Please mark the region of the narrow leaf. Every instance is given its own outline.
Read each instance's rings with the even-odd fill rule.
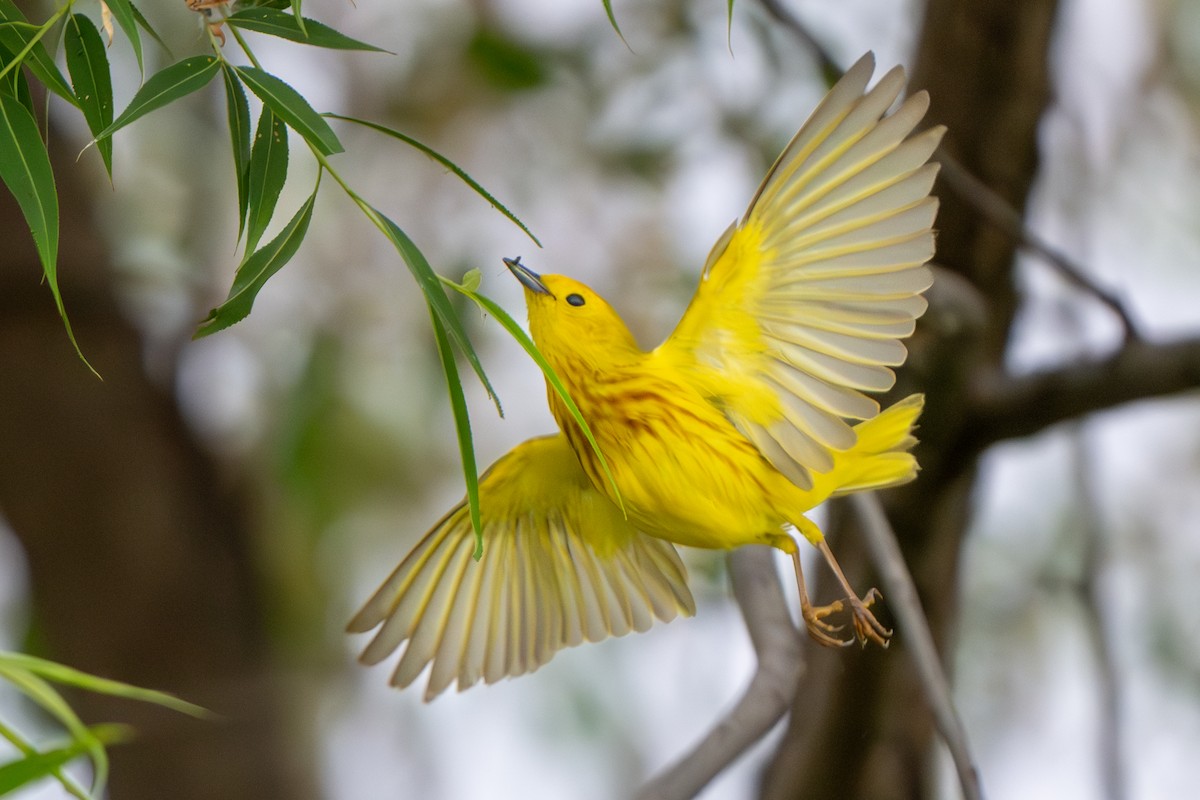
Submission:
[[[105,0],[114,17],[129,41],[139,66],[139,72],[144,74],[143,51],[138,28],[138,23],[135,10],[129,0]]]
[[[248,316],[258,293],[269,279],[294,256],[305,236],[311,219],[317,193],[317,188],[279,234],[270,242],[247,258],[238,269],[226,301],[211,311],[208,317],[201,322],[193,338],[201,338],[233,325]]]
[[[241,10],[225,19],[227,23],[242,29],[273,36],[300,43],[331,49],[389,52],[381,48],[350,38],[330,27],[310,19],[304,19],[273,8],[258,7]]]
[[[491,299],[462,285],[443,279],[447,285],[474,301],[484,312],[491,314],[520,345],[541,369],[547,381],[555,392],[562,400],[587,439],[597,457],[614,493],[618,506],[624,511],[620,493],[607,462],[588,424],[557,374],[526,332],[521,327],[506,311]]]
[[[302,14],[302,4],[301,0],[291,0],[291,5],[293,10],[294,20],[301,32],[307,35],[306,28],[307,21]]]
[[[199,706],[164,692],[143,688],[122,682],[99,677],[56,662],[22,653],[0,651],[0,666],[16,667],[40,676],[50,681],[96,693],[153,704],[198,718],[210,717],[211,713]]]
[[[620,29],[616,20],[612,5],[612,0],[601,0],[611,26],[623,43],[632,51],[628,43]]]
[[[34,38],[44,35],[43,28],[31,24],[11,0],[0,0],[0,22],[7,21],[15,23],[11,25],[0,25],[0,43],[16,56],[24,50]],[[53,92],[78,108],[79,104],[66,81],[41,41],[37,41],[28,51],[23,58],[23,62],[40,81]]]
[[[0,92],[6,92],[16,97],[29,111],[32,117],[36,115],[28,82],[23,71],[19,69],[14,69],[0,81]],[[15,56],[0,42],[0,64],[11,63]]]
[[[429,307],[438,351],[443,367],[451,402],[466,488],[469,514],[474,532],[476,545],[474,555],[476,560],[483,556],[482,526],[479,502],[478,471],[475,455],[469,415],[461,380],[451,345],[443,322],[431,303]]]
[[[284,121],[265,106],[261,112],[249,161],[247,177],[247,252],[253,252],[273,216],[277,201],[286,180],[289,159],[287,129]]]
[[[129,4],[133,15],[139,27],[141,28],[173,59],[174,57],[170,49],[165,42],[138,8],[131,1]]]
[[[451,305],[442,287],[442,282],[421,252],[411,240],[393,221],[371,206],[361,203],[363,209],[389,238],[416,279],[428,302],[441,319],[451,340],[465,356],[483,385],[489,397],[493,399],[499,414],[503,416],[501,405],[484,371],[481,363],[462,326],[461,321]]]
[[[280,79],[260,69],[252,67],[235,67],[236,71],[250,89],[276,114],[325,156],[343,152],[344,148],[324,119],[320,116],[297,91]]]
[[[324,116],[362,125],[397,139],[416,149],[452,172],[497,210],[515,224],[535,243],[541,248],[541,243],[532,233],[527,226],[484,188],[453,162],[435,150],[417,140],[391,128],[363,119],[327,112]]]
[[[166,67],[147,80],[135,94],[129,104],[113,123],[95,136],[97,141],[110,136],[115,132],[148,113],[198,90],[206,85],[220,69],[221,62],[213,56],[193,56]]]
[[[73,739],[80,743],[93,763],[94,771],[92,785],[93,793],[100,794],[106,781],[109,766],[107,754],[102,744],[93,736],[76,713],[55,689],[41,677],[26,670],[0,664],[0,675],[65,727]]]
[[[110,72],[104,45],[98,30],[87,16],[72,13],[66,24],[65,44],[66,60],[73,87],[89,129],[94,136],[109,126],[113,120],[113,102]],[[112,141],[110,137],[96,143],[110,180],[112,175]]]
[[[87,752],[87,745],[79,740],[73,740],[66,744],[42,751],[35,751],[15,761],[0,765],[0,796],[13,791],[17,788],[57,774],[62,766]],[[108,724],[102,724],[89,727],[88,732],[91,737],[105,746],[123,743],[132,739],[132,730],[127,726]]]
[[[68,336],[79,358],[95,373],[80,350],[68,318],[57,280],[57,258],[59,235],[59,213],[56,189],[49,158],[32,113],[18,98],[7,92],[0,92],[0,182],[4,183],[17,201],[28,224],[42,264],[45,281],[51,292]]]
[[[227,118],[231,140],[232,157],[235,170],[238,199],[238,238],[242,234],[246,220],[248,205],[248,177],[251,154],[251,127],[249,107],[243,87],[235,72],[228,65],[222,64],[222,73],[226,91],[227,107]]]

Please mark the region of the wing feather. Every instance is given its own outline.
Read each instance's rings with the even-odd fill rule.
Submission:
[[[473,559],[474,539],[465,503],[452,510],[417,544],[349,624],[352,632],[376,631],[360,659],[371,665],[404,647],[390,680],[397,687],[409,686],[430,666],[425,698],[430,700],[456,681],[460,690],[482,680],[488,683],[534,670],[564,647],[648,629],[654,622],[694,613],[694,602],[687,587],[685,570],[672,544],[636,531],[611,502],[592,487],[563,435],[527,441],[499,461],[479,481],[486,551],[480,560]]]
[[[771,168],[741,221],[724,233],[707,260],[696,295],[672,336],[654,353],[669,365],[686,369],[767,459],[801,488],[812,487],[812,472],[827,473],[835,463],[833,453],[854,447],[857,438],[848,420],[867,420],[879,413],[879,405],[863,393],[889,390],[908,352],[900,340],[910,335],[927,304],[921,296],[934,279],[926,264],[933,254],[937,200],[930,196],[938,165],[927,163],[944,132],[940,127],[912,135],[930,105],[925,93],[914,94],[889,113],[905,84],[903,70],[893,69],[867,90],[875,60],[868,53],[830,91]]]

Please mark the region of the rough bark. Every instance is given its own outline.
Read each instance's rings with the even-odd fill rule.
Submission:
[[[59,153],[56,170],[63,222],[59,276],[79,342],[105,380],[97,380],[74,355],[41,274],[28,229],[10,195],[0,190],[0,395],[0,511],[23,545],[30,568],[34,615],[33,639],[45,655],[91,673],[177,693],[218,713],[217,721],[199,721],[154,707],[80,694],[73,701],[87,721],[125,721],[135,726],[140,738],[112,751],[111,795],[120,798],[301,798],[314,796],[311,763],[300,754],[306,739],[288,740],[280,683],[274,678],[263,632],[251,535],[234,493],[223,488],[214,460],[194,442],[169,393],[146,378],[139,335],[123,318],[114,297],[108,255],[92,221],[93,200],[78,182],[74,154]]]

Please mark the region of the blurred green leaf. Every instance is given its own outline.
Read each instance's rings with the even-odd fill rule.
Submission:
[[[469,292],[475,292],[481,284],[482,280],[482,273],[478,268],[474,268],[465,272],[460,285]]]
[[[322,116],[359,124],[398,139],[423,153],[444,167],[450,170],[497,210],[513,222],[541,248],[541,243],[532,233],[525,224],[463,170],[447,158],[421,142],[398,131],[376,123],[358,118],[331,113],[327,113]]]
[[[243,9],[227,18],[226,22],[242,29],[265,34],[308,45],[332,49],[389,52],[381,48],[351,38],[321,23],[307,19],[303,19],[303,28],[298,16],[271,8],[258,7]]]
[[[625,45],[629,48],[629,45],[617,23],[612,5],[612,0],[602,0],[603,6],[610,24],[614,31]]]
[[[102,678],[53,661],[22,653],[0,651],[0,667],[15,667],[40,676],[50,681],[95,693],[153,704],[198,718],[210,717],[211,713],[199,706],[164,692],[134,686],[123,682]]]
[[[488,28],[480,28],[466,47],[466,55],[469,61],[488,82],[501,89],[509,91],[519,91],[531,89],[545,84],[548,75],[540,53],[521,45],[502,33]]]
[[[208,317],[201,322],[193,338],[201,338],[233,325],[249,315],[255,298],[266,282],[294,256],[307,232],[320,183],[319,175],[317,185],[311,195],[275,239],[251,255],[239,266],[226,301],[211,311]]]
[[[72,739],[69,743],[46,750],[30,753],[19,759],[0,765],[0,796],[42,779],[54,777],[64,765],[87,752],[86,744]],[[106,746],[124,743],[132,739],[132,730],[125,725],[101,724],[88,727],[89,737]]]
[[[235,72],[226,64],[222,64],[222,74],[226,89],[227,109],[227,118],[231,139],[231,150],[235,170],[238,199],[238,238],[242,235],[246,221],[248,209],[249,166],[251,158],[251,127],[249,106],[243,87]],[[247,246],[251,251],[253,246]]]
[[[468,509],[475,537],[474,559],[478,560],[483,554],[483,543],[478,480],[478,470],[473,443],[469,414],[464,393],[453,350],[444,324],[431,303],[429,308],[439,356],[441,360],[450,397],[466,488]]]
[[[67,64],[73,88],[93,137],[113,123],[113,102],[110,72],[104,45],[98,30],[88,17],[73,13],[66,22],[65,51]],[[110,137],[96,143],[110,180],[112,175],[112,142]]]
[[[97,141],[109,136],[139,118],[171,102],[198,90],[207,84],[220,69],[221,62],[213,56],[195,56],[181,60],[163,69],[147,80],[135,94],[127,107],[112,124],[95,136]]]
[[[23,58],[23,62],[31,71],[48,89],[78,108],[79,104],[67,82],[42,43],[38,41],[31,47]],[[11,0],[0,0],[0,21],[8,21],[16,24],[0,26],[0,42],[16,57],[24,50],[35,37],[42,35],[42,27],[31,24]]]
[[[144,73],[143,51],[138,28],[138,21],[133,7],[130,0],[105,0],[115,20],[125,34],[132,48],[139,66],[139,72]]]
[[[239,75],[250,89],[276,114],[320,152],[326,156],[342,152],[344,148],[324,119],[314,110],[303,97],[284,81],[260,69],[252,67],[234,67]]]
[[[289,157],[287,127],[282,119],[276,115],[266,106],[261,112],[249,161],[247,180],[247,252],[253,252],[273,216],[279,196],[286,181]]]

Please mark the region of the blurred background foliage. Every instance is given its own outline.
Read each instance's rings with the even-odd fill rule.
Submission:
[[[98,384],[74,358],[22,243],[28,232],[6,207],[0,261],[0,504],[0,647],[26,649],[110,677],[177,692],[224,715],[218,724],[78,700],[84,719],[132,720],[140,738],[113,750],[112,797],[624,797],[706,730],[746,682],[754,661],[717,555],[687,553],[699,615],[643,635],[567,652],[534,676],[432,703],[386,688],[386,670],[358,668],[344,621],[422,532],[463,493],[454,430],[423,299],[392,248],[333,187],[323,187],[305,247],[259,296],[252,316],[227,331],[193,343],[194,326],[224,295],[237,262],[237,202],[221,92],[216,83],[115,136],[112,186],[94,150],[73,159],[89,137],[78,117],[49,106],[65,224],[61,276],[83,349],[107,380]],[[264,66],[289,80],[317,109],[372,119],[419,138],[453,159],[531,227],[543,250],[431,160],[361,128],[337,127],[347,151],[334,162],[359,193],[400,223],[444,276],[481,268],[484,290],[519,317],[522,299],[499,259],[520,254],[535,271],[571,273],[612,299],[644,345],[664,337],[684,307],[711,243],[744,206],[773,157],[826,90],[818,61],[754,1],[736,3],[730,28],[720,0],[613,2],[628,47],[614,33],[598,0],[426,0],[352,4],[307,2],[305,13],[395,55],[322,51],[247,33]],[[1123,407],[992,449],[982,463],[956,588],[962,607],[950,633],[957,692],[989,798],[1184,797],[1197,786],[1190,758],[1200,744],[1200,625],[1198,621],[1200,408],[1195,393]],[[1126,301],[1149,339],[1196,335],[1200,276],[1200,13],[1190,0],[1064,0],[1056,10],[1049,54],[1053,97],[1038,129],[1039,166],[1027,223]],[[1017,375],[1109,351],[1119,343],[1113,318],[1033,257],[1016,261],[1020,309],[1004,360]],[[525,437],[552,429],[539,372],[493,322],[457,304],[505,407],[503,423],[474,379],[465,374],[481,467]],[[803,0],[789,5],[841,65],[872,48],[881,66],[913,61],[925,5],[893,0]],[[180,4],[143,4],[176,58],[205,51],[201,22]],[[752,797],[782,733],[776,732],[704,794],[712,798]],[[119,109],[139,84],[134,56],[119,36],[109,51]],[[309,193],[316,166],[297,149],[280,208],[295,209]],[[174,59],[148,45],[147,74]],[[945,766],[929,792],[956,796]],[[50,4],[22,3],[30,17],[43,18]],[[18,708],[31,731],[46,721]],[[59,796],[47,785],[20,797]],[[17,706],[0,685],[0,709]]]

